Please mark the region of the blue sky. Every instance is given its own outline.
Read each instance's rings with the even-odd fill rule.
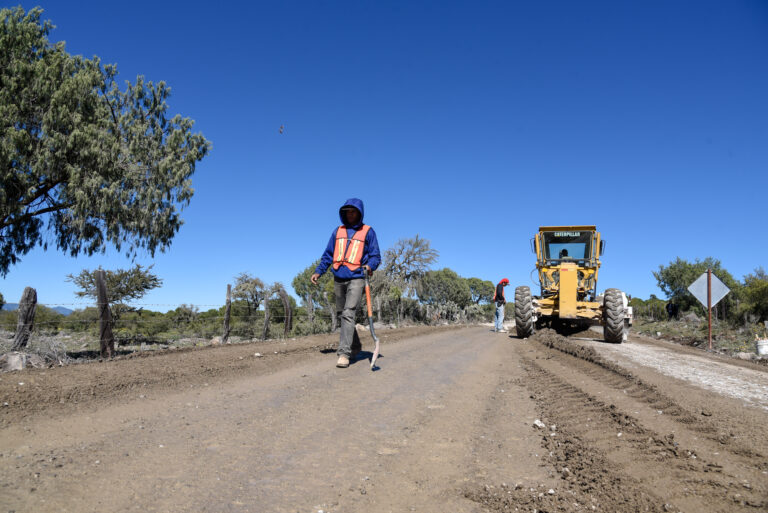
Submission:
[[[235,274],[246,270],[265,281],[289,284],[295,275],[319,256],[338,220],[337,209],[349,196],[365,200],[367,222],[375,228],[382,248],[419,233],[441,253],[437,267],[450,267],[463,276],[528,285],[534,264],[528,241],[540,225],[596,224],[608,242],[598,288],[618,287],[637,297],[661,295],[650,272],[677,258],[717,257],[737,279],[768,262],[768,230],[764,227],[768,194],[768,3],[763,1],[333,2],[89,2],[21,2],[25,9],[40,4],[56,26],[50,40],[66,40],[68,51],[118,64],[121,80],[164,80],[173,88],[169,111],[196,119],[195,128],[213,142],[213,149],[194,174],[195,197],[183,214],[185,223],[168,252],[136,261],[153,267],[165,284],[141,300],[163,311],[179,304],[220,305]],[[75,303],[74,287],[63,278],[84,268],[126,268],[132,263],[116,253],[76,258],[41,248],[25,256],[0,283],[6,301],[17,302],[25,285],[35,286],[41,304]]]

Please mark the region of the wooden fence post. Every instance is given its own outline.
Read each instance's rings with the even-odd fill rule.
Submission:
[[[112,330],[112,318],[109,306],[106,284],[106,272],[100,269],[95,272],[99,318],[100,348],[100,354],[102,358],[113,357],[115,352],[114,345],[114,336]]]
[[[20,300],[18,311],[18,320],[17,327],[12,348],[15,351],[19,351],[25,348],[28,342],[33,326],[36,309],[37,299],[36,290],[30,287],[26,287]]]
[[[224,321],[224,334],[222,339],[224,343],[228,343],[228,339],[230,334],[230,325],[231,303],[231,284],[227,284],[226,303]]]

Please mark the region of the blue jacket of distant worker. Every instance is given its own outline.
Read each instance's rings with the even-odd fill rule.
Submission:
[[[333,231],[327,246],[315,271],[316,274],[322,275],[330,266],[334,275],[337,280],[346,280],[364,277],[365,270],[363,266],[368,265],[372,271],[377,269],[381,261],[381,257],[377,238],[373,228],[370,228],[366,236],[362,259],[360,262],[361,267],[353,271],[343,264],[337,269],[333,269],[332,265],[338,226]],[[339,216],[342,224],[347,230],[347,238],[351,240],[356,231],[363,227],[364,209],[363,201],[357,198],[351,198],[346,201],[339,210]],[[357,225],[351,227],[347,223],[342,209],[352,207],[356,209],[360,212],[360,219]]]

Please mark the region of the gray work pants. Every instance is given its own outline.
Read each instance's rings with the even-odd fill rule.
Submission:
[[[340,339],[337,354],[350,357],[352,349],[360,350],[361,344],[355,328],[355,317],[356,311],[361,302],[364,286],[364,278],[358,278],[345,281],[334,281],[334,290],[337,314],[340,321]]]

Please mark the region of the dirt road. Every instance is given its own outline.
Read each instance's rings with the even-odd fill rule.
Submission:
[[[365,359],[344,370],[333,367],[332,337],[224,347],[0,376],[0,435],[0,512],[92,511],[203,512],[305,512],[668,511],[764,511],[768,506],[768,414],[758,388],[767,384],[765,368],[738,365],[634,337],[617,347],[575,337],[567,340],[547,331],[525,341],[477,327],[463,329],[418,329],[389,334],[383,344],[379,371],[371,372]],[[682,369],[696,356],[709,384],[653,366],[648,353],[668,362],[677,357]],[[741,381],[718,389],[716,376],[737,376]]]

